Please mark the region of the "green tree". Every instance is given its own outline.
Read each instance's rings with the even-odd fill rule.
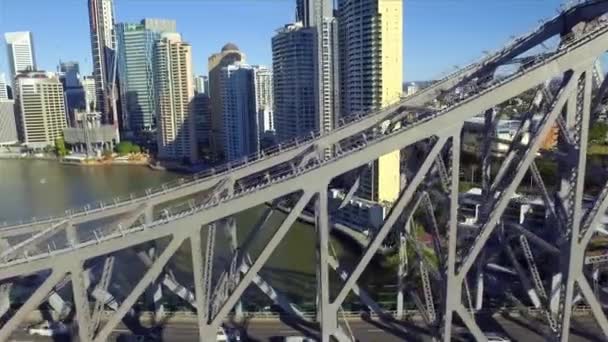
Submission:
[[[117,144],[115,149],[118,154],[122,156],[126,155],[130,153],[139,153],[141,152],[141,148],[137,145],[129,141],[122,141],[118,145]]]
[[[57,154],[59,157],[63,157],[67,155],[68,153],[63,137],[59,137],[55,139],[55,150]]]
[[[591,126],[589,130],[589,142],[591,143],[598,144],[602,144],[606,143],[606,139],[608,132],[608,124],[600,122],[597,122]]]

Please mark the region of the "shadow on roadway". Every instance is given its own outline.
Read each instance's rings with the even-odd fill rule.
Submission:
[[[432,336],[432,334],[429,330],[404,321],[397,320],[391,316],[384,316],[377,320],[372,319],[368,314],[362,315],[362,320],[374,326],[406,341],[423,341],[420,335]]]

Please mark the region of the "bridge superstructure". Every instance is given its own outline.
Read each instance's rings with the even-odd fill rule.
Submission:
[[[369,309],[388,321],[401,319],[406,295],[414,302],[429,330],[437,339],[452,340],[456,316],[479,342],[487,339],[475,317],[484,306],[484,273],[494,270],[514,275],[520,289],[506,294],[514,303],[528,303],[542,311],[549,329],[547,338],[568,341],[573,308],[586,302],[604,335],[608,338],[608,324],[599,292],[599,265],[605,261],[608,250],[592,245],[593,239],[603,232],[599,222],[608,208],[608,180],[597,188],[586,184],[589,131],[603,106],[608,84],[596,63],[608,49],[608,1],[585,1],[564,10],[529,33],[517,38],[502,48],[382,110],[342,119],[338,128],[330,132],[302,137],[241,161],[134,196],[66,212],[64,216],[6,226],[0,230],[0,341],[6,341],[30,313],[46,302],[60,319],[75,315],[80,341],[106,341],[118,324],[134,316],[133,307],[148,290],[157,303],[165,291],[171,291],[197,312],[200,341],[214,341],[218,327],[228,315],[239,314],[241,297],[249,286],[255,285],[288,314],[305,319],[287,295],[262,276],[260,272],[304,210],[313,210],[315,219],[317,294],[317,316],[320,341],[355,339],[339,318],[343,303],[352,292]],[[335,214],[356,194],[362,171],[371,162],[394,150],[404,151],[403,186],[398,199],[391,206],[380,229],[372,231],[359,261],[351,268],[343,265],[329,242]],[[462,128],[465,120],[480,114],[485,115],[485,135],[480,144],[479,160],[482,172],[480,213],[472,227],[459,224],[459,195],[463,165]],[[397,317],[393,317],[366,292],[361,278],[370,261],[388,240],[399,253]],[[548,212],[543,230],[504,220],[504,213],[525,177],[530,177]],[[501,105],[525,92],[535,93],[529,112],[516,117],[521,122],[505,156],[496,158],[491,149]],[[125,293],[110,285],[121,277],[116,272],[120,253],[134,253],[145,270],[134,286]],[[266,209],[243,239],[237,239],[235,214],[262,206]],[[179,281],[184,277],[170,267],[170,261],[179,250],[189,250],[193,289]],[[329,186],[338,178],[351,186],[341,205],[331,206],[328,199]],[[542,158],[553,161],[559,182],[547,185],[537,163]],[[215,245],[221,231],[229,242],[230,258],[218,268]],[[10,306],[15,288],[32,283],[40,284],[20,306]],[[268,224],[280,205],[290,210],[277,228]],[[421,225],[431,240],[430,247],[421,243],[412,225]],[[270,237],[261,251],[253,252],[252,242],[262,235]],[[553,150],[543,149],[549,134],[560,132]],[[593,197],[593,205],[587,209],[582,205],[584,195]],[[549,257],[554,267],[536,265]],[[156,317],[161,320],[163,307],[159,304]],[[499,265],[493,260],[506,260],[510,266]],[[332,276],[343,280],[336,289]],[[66,292],[70,293],[72,305],[66,305]],[[100,313],[111,312],[105,320]],[[543,116],[533,121],[533,113]]]

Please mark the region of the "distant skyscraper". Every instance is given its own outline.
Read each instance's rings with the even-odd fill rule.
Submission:
[[[199,76],[195,76],[195,92],[205,94],[209,95],[209,80],[208,76],[198,75]]]
[[[274,112],[273,105],[274,107],[273,90],[273,74],[271,70],[263,66],[254,67],[254,72],[256,110],[258,114],[259,129],[260,137],[265,133],[274,133]]]
[[[205,154],[208,155],[211,142],[211,101],[208,95],[204,93],[196,93],[191,103],[191,107],[196,123],[196,138],[199,152],[205,151]]]
[[[308,134],[312,131],[328,131],[333,129],[336,123],[338,79],[337,23],[333,15],[332,6],[330,0],[297,0],[296,13],[296,24],[288,25],[277,33],[273,40],[273,59],[275,75],[275,96],[278,140],[290,139],[299,136]],[[296,92],[301,94],[299,99],[292,99],[292,94]],[[307,77],[302,77],[304,73],[311,75]]]
[[[277,137],[279,142],[306,135],[318,129],[315,105],[315,69],[314,65],[315,57],[315,29],[303,27],[302,23],[297,23],[285,26],[272,38],[274,107],[275,126]]]
[[[14,105],[14,101],[6,99],[0,99],[0,145],[8,145],[16,143],[18,140],[17,129],[15,120]]]
[[[65,86],[70,88],[75,87],[81,87],[80,80],[80,73],[79,66],[78,62],[72,61],[68,61],[66,62],[60,62],[58,69],[58,71],[63,73],[65,78]]]
[[[65,96],[66,107],[68,118],[68,123],[70,126],[74,126],[76,122],[75,113],[77,110],[86,110],[86,100],[85,91],[81,84],[79,70],[79,64],[76,62],[60,62],[58,68],[60,80],[62,83]]]
[[[160,19],[143,19],[140,24],[121,23],[116,25],[116,31],[118,51],[118,66],[120,85],[123,128],[131,131],[137,135],[141,132],[156,129],[155,114],[155,102],[153,72],[153,51],[155,42],[159,40],[161,32],[175,32],[176,26],[175,21]]]
[[[4,73],[0,73],[0,100],[8,100],[9,98],[8,93],[8,89],[6,81],[5,74]]]
[[[263,89],[264,85],[257,87],[256,80],[261,79],[256,77],[256,73],[260,70],[264,73],[268,71],[266,68],[262,68],[239,63],[235,63],[221,69],[220,78],[220,83],[223,108],[222,116],[223,118],[223,136],[224,156],[227,161],[234,160],[249,155],[258,151],[260,147],[260,130],[259,113],[256,104],[256,88]]]
[[[402,92],[403,66],[402,47],[403,49],[402,1],[386,0],[338,0],[338,9],[340,60],[340,83],[341,113],[346,116],[376,110],[399,100]],[[400,191],[400,151],[397,150],[379,158],[366,174],[360,188],[359,195],[370,200],[392,202],[396,200]]]
[[[19,74],[16,80],[18,89],[17,93],[18,95],[17,99],[19,112],[19,120],[20,136],[22,140],[28,147],[41,148],[54,144],[55,139],[62,136],[63,129],[67,127],[63,88],[61,83],[56,74],[43,72],[28,72]]]
[[[232,43],[228,43],[222,47],[221,52],[211,55],[208,60],[210,95],[212,103],[212,147],[217,157],[220,157],[224,150],[222,145],[223,141],[223,120],[222,116],[223,108],[220,84],[220,79],[221,69],[236,62],[240,62],[245,63],[246,57],[244,53],[240,52],[238,47]]]
[[[33,38],[31,32],[26,31],[24,32],[11,32],[5,33],[5,37],[7,48],[8,62],[11,73],[10,75],[11,79],[10,83],[15,84],[13,81],[15,77],[19,72],[36,70],[36,63],[33,42]]]
[[[115,51],[116,45],[115,40],[114,25],[113,0],[88,0],[90,30],[92,50],[93,74],[95,81],[97,98],[96,103],[96,109],[102,113],[104,123],[111,123],[118,126],[118,108],[115,108],[115,100],[117,96],[115,58]]]
[[[194,96],[194,87],[192,67],[191,45],[181,41],[180,35],[176,33],[164,33],[156,44],[154,49],[155,59],[154,77],[155,91],[157,101],[156,105],[158,116],[158,148],[159,158],[164,159],[180,160],[187,159],[191,162],[198,162],[198,157],[195,130],[195,120],[190,109],[191,103]]]

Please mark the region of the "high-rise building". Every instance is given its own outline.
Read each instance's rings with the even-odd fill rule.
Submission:
[[[86,110],[86,100],[85,91],[80,81],[79,66],[78,62],[60,62],[58,69],[58,74],[62,83],[64,91],[66,107],[68,118],[68,123],[70,126],[74,126],[76,122],[75,113],[77,110]]]
[[[195,90],[197,93],[210,95],[209,94],[209,80],[208,76],[201,75],[195,76]]]
[[[215,153],[216,159],[222,159],[222,155],[224,150],[223,146],[223,120],[222,116],[223,108],[220,83],[220,79],[221,69],[236,62],[240,62],[245,63],[246,57],[234,43],[228,43],[222,47],[221,52],[211,55],[208,60],[209,81],[211,102],[212,106],[212,149]]]
[[[220,78],[220,86],[223,108],[222,116],[223,120],[223,138],[224,156],[227,161],[234,160],[257,152],[260,147],[260,132],[259,111],[256,90],[265,88],[265,86],[256,84],[258,80],[264,80],[264,78],[256,76],[257,72],[267,73],[269,69],[240,63],[235,63],[221,69]]]
[[[96,108],[97,93],[96,92],[95,80],[93,76],[83,76],[81,79],[81,83],[85,93],[85,106],[87,109],[87,111],[93,111],[93,108]]]
[[[70,88],[77,87],[81,87],[80,80],[80,74],[79,63],[74,61],[69,61],[65,62],[60,62],[58,69],[59,72],[63,73],[65,80],[64,86]]]
[[[0,145],[10,145],[18,142],[17,128],[16,126],[14,108],[14,101],[6,99],[0,99]]]
[[[126,23],[120,23],[116,25],[116,30],[118,53],[118,68],[120,84],[121,111],[122,115],[123,129],[130,131],[137,135],[142,132],[156,129],[155,114],[155,102],[153,72],[153,51],[155,42],[159,40],[161,32],[176,32],[176,21],[160,19],[143,19],[140,24]]]
[[[4,73],[0,73],[0,100],[7,100],[9,99],[8,92],[8,87],[6,81],[5,75]]]
[[[315,101],[315,69],[314,65],[315,57],[315,29],[304,27],[301,22],[288,25],[278,31],[272,39],[274,107],[275,126],[278,142],[287,140],[306,135],[313,131],[317,130],[317,119]]]
[[[332,6],[330,0],[298,0],[296,8],[296,23],[285,27],[273,38],[273,61],[276,80],[275,86],[277,129],[279,140],[291,139],[296,136],[308,134],[312,131],[328,131],[334,128],[336,120],[338,89],[338,71],[337,22],[333,15]],[[290,94],[296,92],[305,94],[302,99],[292,99]],[[294,72],[311,74],[309,77],[294,76]],[[310,126],[309,121],[311,117],[314,122]]]
[[[209,157],[211,138],[211,101],[208,95],[204,93],[196,93],[191,103],[191,109],[195,119],[196,131],[196,137],[199,153],[203,154],[207,157]]]
[[[19,120],[20,138],[28,147],[37,148],[43,148],[49,145],[54,145],[55,139],[62,136],[63,129],[67,127],[63,88],[58,76],[53,73],[38,71],[40,72],[22,72],[16,77],[17,89],[18,114]]]
[[[180,34],[175,33],[163,33],[160,40],[156,43],[154,51],[155,61],[154,78],[158,124],[158,155],[160,159],[187,160],[192,163],[197,162],[198,158],[194,116],[190,110],[191,102],[194,96],[194,87],[192,65],[191,46],[181,40]]]
[[[341,113],[346,116],[376,110],[399,100],[402,92],[403,76],[403,50],[402,1],[386,0],[338,0],[340,75],[340,85]],[[360,195],[367,199],[380,202],[394,202],[398,197],[400,190],[400,151],[397,150],[379,158],[366,173],[360,188]]]
[[[118,129],[118,108],[116,108],[116,101],[118,94],[117,85],[115,51],[116,47],[114,27],[114,13],[112,0],[88,0],[90,30],[92,51],[93,73],[96,89],[96,110],[102,113],[102,118],[104,122],[114,124]]]
[[[36,70],[36,63],[34,50],[32,33],[28,31],[23,32],[9,32],[5,33],[5,39],[7,47],[8,61],[11,74],[10,75],[12,85],[17,84],[13,82],[15,77],[19,72]]]
[[[254,68],[255,95],[256,107],[258,117],[260,138],[264,134],[274,134],[275,129],[274,126],[274,112],[273,105],[274,107],[273,90],[273,75],[272,70],[263,66],[258,66]]]

